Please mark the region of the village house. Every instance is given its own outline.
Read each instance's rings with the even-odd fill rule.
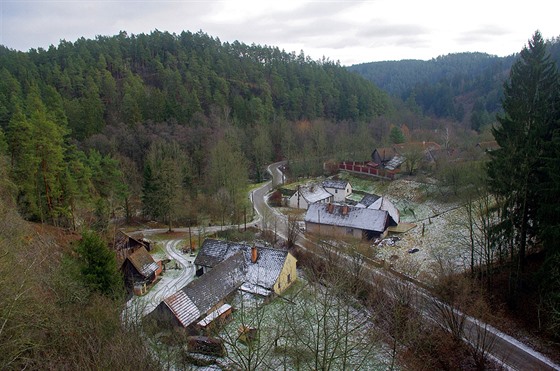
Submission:
[[[227,317],[232,311],[232,306],[226,302],[238,290],[264,296],[283,293],[297,278],[296,264],[297,260],[287,251],[258,246],[211,239],[206,239],[203,244],[194,262],[198,278],[194,280],[178,291],[161,302],[149,316],[161,325],[174,327],[179,326],[185,328],[189,334],[196,334],[203,333],[214,321]]]
[[[288,206],[294,208],[303,209],[307,209],[310,204],[319,203],[328,203],[333,201],[333,195],[325,190],[322,185],[315,184],[304,186],[299,186],[294,194],[289,198],[288,202]]]
[[[243,254],[247,268],[246,273],[245,280],[241,286],[241,290],[265,296],[269,296],[274,293],[279,294],[288,288],[297,278],[296,265],[297,261],[293,255],[287,251],[263,246],[251,245],[241,243],[237,243],[213,239],[206,239],[203,243],[197,256],[194,262],[197,276],[203,276],[213,271],[215,266],[235,254],[239,252]]]
[[[328,179],[323,181],[322,185],[324,189],[328,192],[333,195],[333,202],[345,202],[346,198],[352,193],[352,188],[350,183],[345,180]]]
[[[125,284],[128,289],[133,289],[134,293],[138,295],[142,295],[146,292],[148,285],[154,283],[162,271],[162,266],[161,262],[156,262],[146,249],[142,246],[140,246],[125,259],[121,266],[121,271],[123,272],[125,280]]]
[[[346,205],[324,204],[312,204],[308,209],[305,216],[306,231],[311,233],[338,238],[349,237],[371,240],[377,238],[386,236],[388,227],[390,222],[388,212],[384,210],[379,210]]]
[[[120,229],[119,231],[117,231],[111,244],[110,245],[115,252],[119,263],[122,264],[127,257],[139,248],[144,247],[147,251],[151,251],[151,242],[143,237],[139,237],[135,238]]]
[[[216,320],[227,317],[232,312],[232,307],[225,302],[246,280],[247,265],[242,250],[217,264],[212,271],[191,282],[161,302],[148,316],[156,321],[160,326],[169,327],[184,327],[189,334],[196,334],[201,332]]]

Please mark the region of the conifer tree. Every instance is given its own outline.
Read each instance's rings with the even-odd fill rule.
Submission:
[[[511,286],[514,290],[519,282],[517,278],[519,270],[523,268],[527,251],[536,240],[539,230],[538,210],[540,203],[539,189],[542,177],[544,150],[551,141],[553,131],[558,123],[558,74],[555,64],[551,61],[541,34],[537,31],[522,52],[518,61],[513,65],[509,79],[504,86],[503,115],[498,116],[499,126],[493,128],[492,133],[501,148],[491,153],[491,160],[488,165],[488,172],[490,189],[500,202],[502,219],[499,229],[502,244],[507,241],[514,262],[512,276],[515,282]]]
[[[122,288],[122,281],[118,272],[115,254],[110,250],[104,240],[97,234],[93,232],[87,231],[82,234],[82,239],[77,247],[77,251],[80,255],[81,259],[81,272],[83,281],[92,291],[96,291],[111,297],[117,296]]]

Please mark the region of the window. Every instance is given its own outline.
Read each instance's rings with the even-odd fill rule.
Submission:
[[[335,194],[339,192],[337,191],[339,190],[335,189]]]
[[[291,281],[291,276],[289,273],[287,276],[287,282],[290,283]]]
[[[346,234],[353,234],[353,228],[346,228]]]

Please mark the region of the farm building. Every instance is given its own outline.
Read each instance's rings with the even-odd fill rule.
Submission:
[[[398,209],[394,205],[394,204],[385,197],[381,197],[373,194],[366,194],[362,199],[355,207],[366,208],[376,210],[384,210],[388,212],[389,216],[389,226],[395,226],[399,224],[400,220],[400,213]]]
[[[305,219],[306,230],[309,232],[332,237],[349,237],[372,240],[376,238],[385,236],[389,225],[389,215],[387,211],[343,205],[325,204],[312,204],[306,212]]]
[[[181,326],[187,329],[189,333],[197,333],[208,326],[216,319],[223,318],[231,313],[231,306],[224,301],[237,290],[245,281],[247,267],[243,252],[239,251],[220,263],[210,272],[191,282],[181,289],[161,302],[149,316],[161,325],[173,327]]]
[[[231,256],[240,252],[243,254],[247,268],[244,282],[241,288],[242,290],[267,296],[273,293],[280,294],[287,288],[297,279],[296,264],[297,260],[288,251],[284,250],[275,249],[268,247],[244,244],[212,239],[206,239],[203,244],[194,262],[196,269],[196,274],[203,277],[214,270],[217,265],[224,261],[228,260]]]
[[[400,144],[396,144],[391,147],[381,148],[374,149],[371,156],[371,160],[375,167],[383,168],[389,170],[394,170],[400,167],[406,160],[407,156],[412,156],[418,154],[421,158],[422,162],[430,164],[435,161],[430,151],[440,150],[441,146],[434,142],[427,142],[409,142]]]
[[[142,237],[133,237],[125,232],[121,230],[117,231],[111,244],[110,245],[115,252],[117,256],[118,261],[122,264],[127,257],[139,248],[144,247],[147,251],[151,251],[151,242],[146,239]]]
[[[144,294],[147,286],[155,281],[161,272],[162,270],[161,262],[156,262],[153,258],[143,246],[141,246],[128,256],[121,265],[121,269],[124,275],[126,287],[133,290],[138,295]]]

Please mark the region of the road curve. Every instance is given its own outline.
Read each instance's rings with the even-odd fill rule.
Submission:
[[[143,296],[138,296],[134,295],[127,303],[123,313],[123,318],[130,320],[137,320],[153,311],[163,300],[177,291],[189,283],[193,278],[195,274],[195,269],[193,263],[194,257],[188,256],[180,251],[185,240],[174,240],[162,241],[167,256],[175,261],[177,265],[168,266],[167,270],[161,276],[158,282]]]
[[[465,341],[471,344],[476,344],[481,335],[486,335],[491,346],[489,352],[492,358],[507,369],[520,371],[529,370],[560,370],[560,366],[556,364],[542,354],[536,351],[529,346],[487,324],[469,316],[465,316]],[[287,162],[281,161],[268,166],[267,170],[272,176],[272,180],[266,183],[261,187],[253,191],[251,199],[256,211],[260,216],[269,215],[277,218],[277,234],[284,238],[286,237],[287,218],[277,212],[267,204],[267,194],[277,185],[283,184],[284,176],[280,169]],[[414,285],[416,292],[420,295],[423,308],[417,308],[422,312],[427,312],[426,308],[437,299],[427,291],[417,286],[414,281],[404,282],[402,278],[384,271],[368,266],[368,270],[373,274],[381,275],[385,278],[401,282],[408,285]],[[300,239],[308,243],[314,243],[301,235]],[[456,315],[464,315],[458,311]],[[429,318],[436,321],[439,319]]]

